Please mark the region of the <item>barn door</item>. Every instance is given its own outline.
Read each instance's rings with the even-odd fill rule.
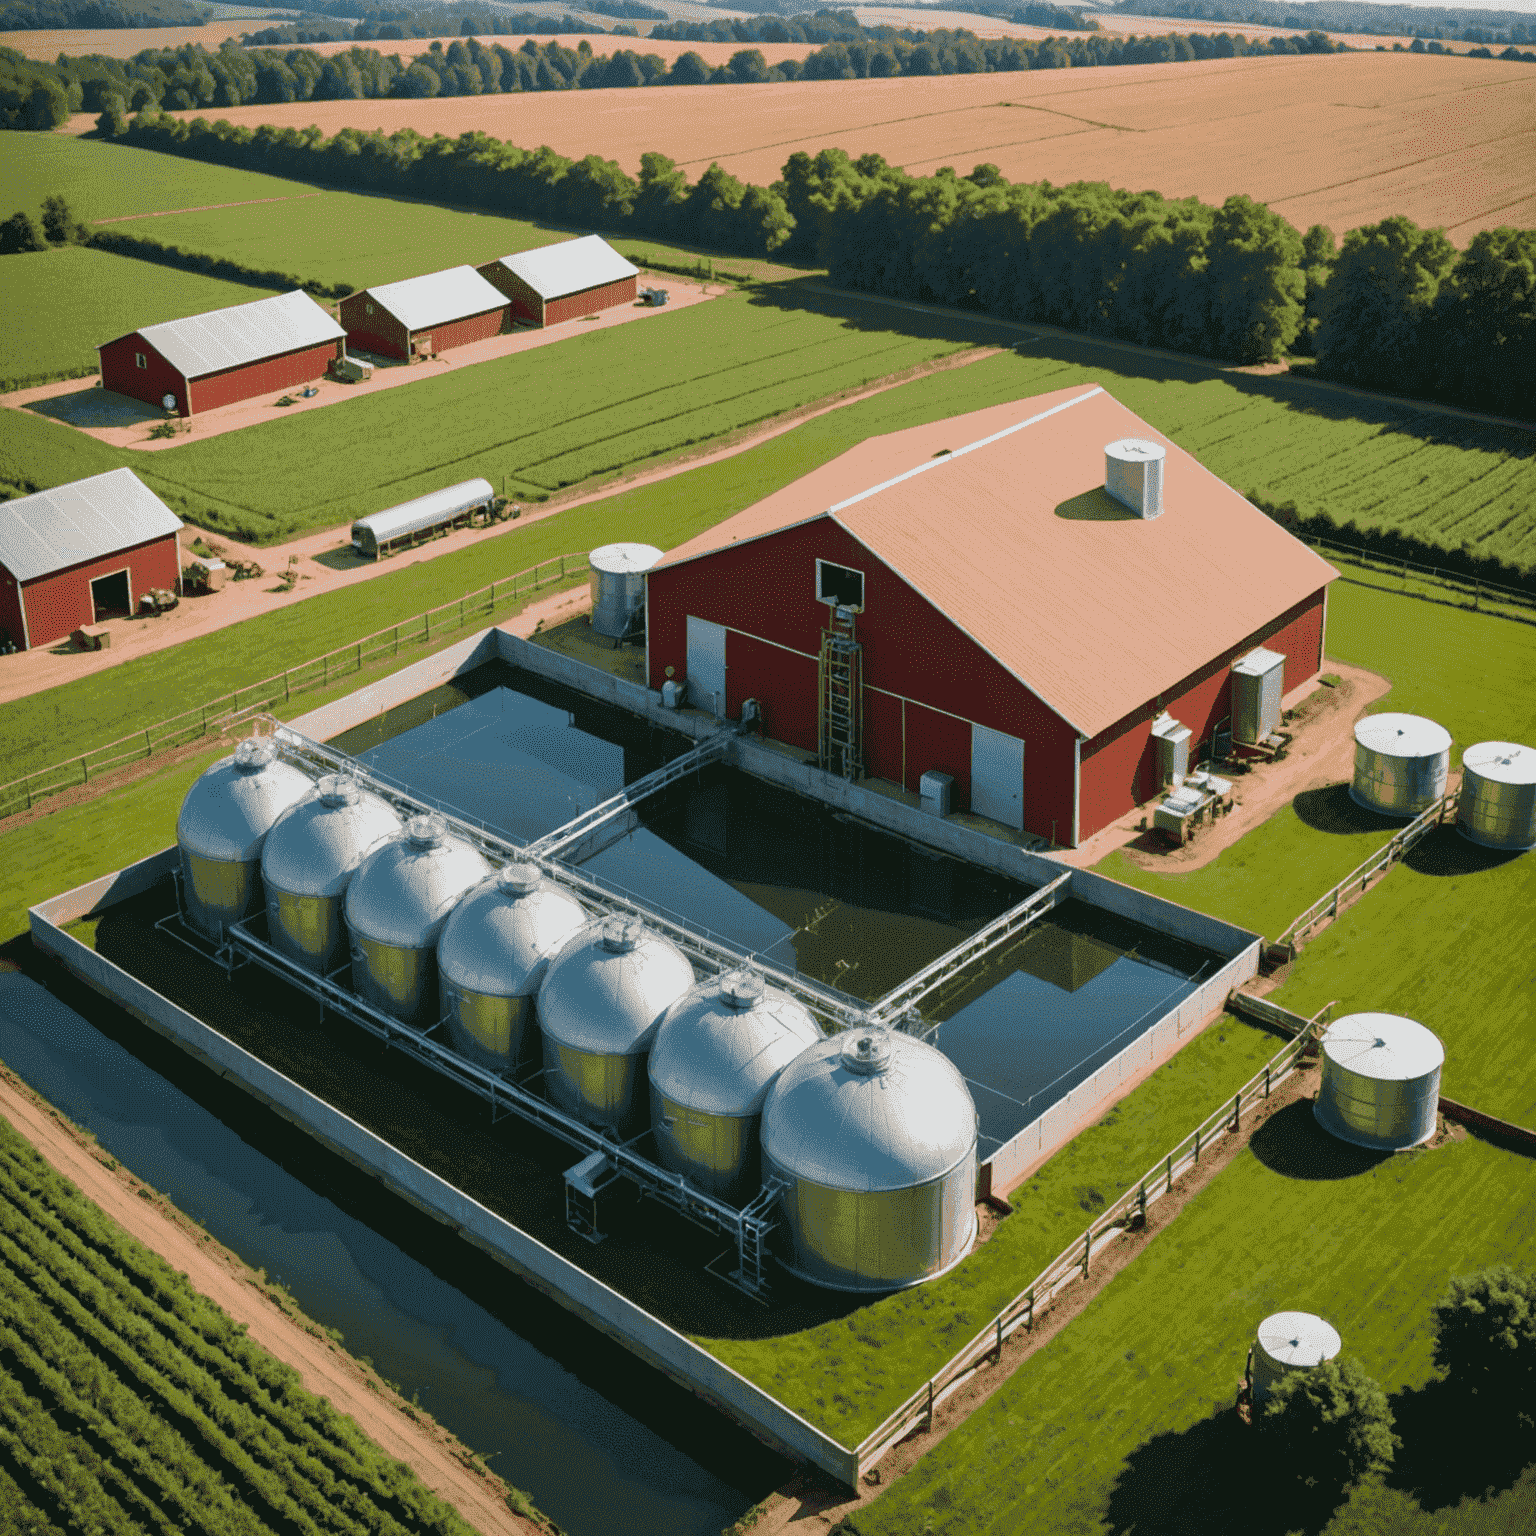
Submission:
[[[971,809],[974,814],[985,816],[1022,832],[1024,824],[1024,741],[973,723],[971,775]]]
[[[723,626],[689,616],[687,620],[687,674],[689,703],[723,718],[727,707],[726,680],[726,630]]]

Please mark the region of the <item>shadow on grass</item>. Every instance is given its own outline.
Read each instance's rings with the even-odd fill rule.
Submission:
[[[1485,848],[1472,842],[1449,825],[1442,825],[1422,839],[1403,857],[1405,865],[1419,874],[1446,877],[1484,873],[1503,866],[1519,856],[1518,851]]]
[[[1310,1098],[1292,1103],[1276,1113],[1255,1132],[1249,1143],[1256,1157],[1270,1170],[1286,1178],[1320,1181],[1347,1179],[1370,1171],[1395,1154],[1351,1146],[1330,1135],[1316,1123]]]
[[[1465,1398],[1444,1381],[1434,1379],[1420,1389],[1407,1389],[1390,1397],[1402,1445],[1386,1484],[1409,1494],[1425,1510],[1436,1511],[1459,1504],[1465,1499],[1482,1499],[1513,1487],[1536,1460],[1536,1435],[1518,1425],[1511,1403],[1506,1403],[1490,1424],[1468,1408]]]
[[[1293,800],[1293,808],[1304,825],[1316,831],[1339,835],[1379,833],[1384,839],[1407,824],[1405,818],[1389,816],[1360,806],[1351,798],[1348,785],[1342,783],[1300,793]]]

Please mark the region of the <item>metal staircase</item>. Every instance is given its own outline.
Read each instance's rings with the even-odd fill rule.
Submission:
[[[862,742],[862,648],[855,636],[855,609],[833,605],[828,628],[823,631],[819,662],[819,761],[823,770],[853,780],[863,777]]]
[[[764,1270],[766,1261],[765,1239],[775,1224],[773,1214],[785,1187],[781,1181],[769,1177],[761,1190],[742,1211],[738,1234],[738,1269],[730,1278],[741,1289],[755,1296],[765,1297],[769,1288]]]

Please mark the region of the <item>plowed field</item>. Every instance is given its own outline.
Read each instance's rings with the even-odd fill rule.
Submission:
[[[237,108],[222,115],[241,123],[436,132],[453,135],[475,128],[529,147],[546,144],[574,159],[595,151],[637,171],[641,153],[661,150],[695,175],[716,160],[747,182],[771,183],[792,151],[838,146],[855,155],[873,151],[917,174],[993,161],[1010,179],[1096,180],[1217,202],[1241,192],[1269,204],[1300,228],[1321,221],[1339,232],[1398,213],[1447,231],[1461,245],[1483,228],[1536,223],[1536,68],[1502,61],[1371,52],[1353,55],[1280,57],[1100,69],[884,80],[543,93],[417,101],[313,102]]]

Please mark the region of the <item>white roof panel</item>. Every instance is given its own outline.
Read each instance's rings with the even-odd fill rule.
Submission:
[[[173,533],[184,525],[128,468],[121,468],[0,504],[0,561],[20,583]]]
[[[516,275],[546,301],[638,275],[638,269],[596,234],[500,258],[500,264]]]
[[[140,327],[138,333],[186,378],[193,378],[344,337],[344,329],[305,292],[295,291],[182,319]]]
[[[410,331],[415,332],[469,317],[506,305],[509,301],[472,267],[466,265],[368,289],[368,295]]]

